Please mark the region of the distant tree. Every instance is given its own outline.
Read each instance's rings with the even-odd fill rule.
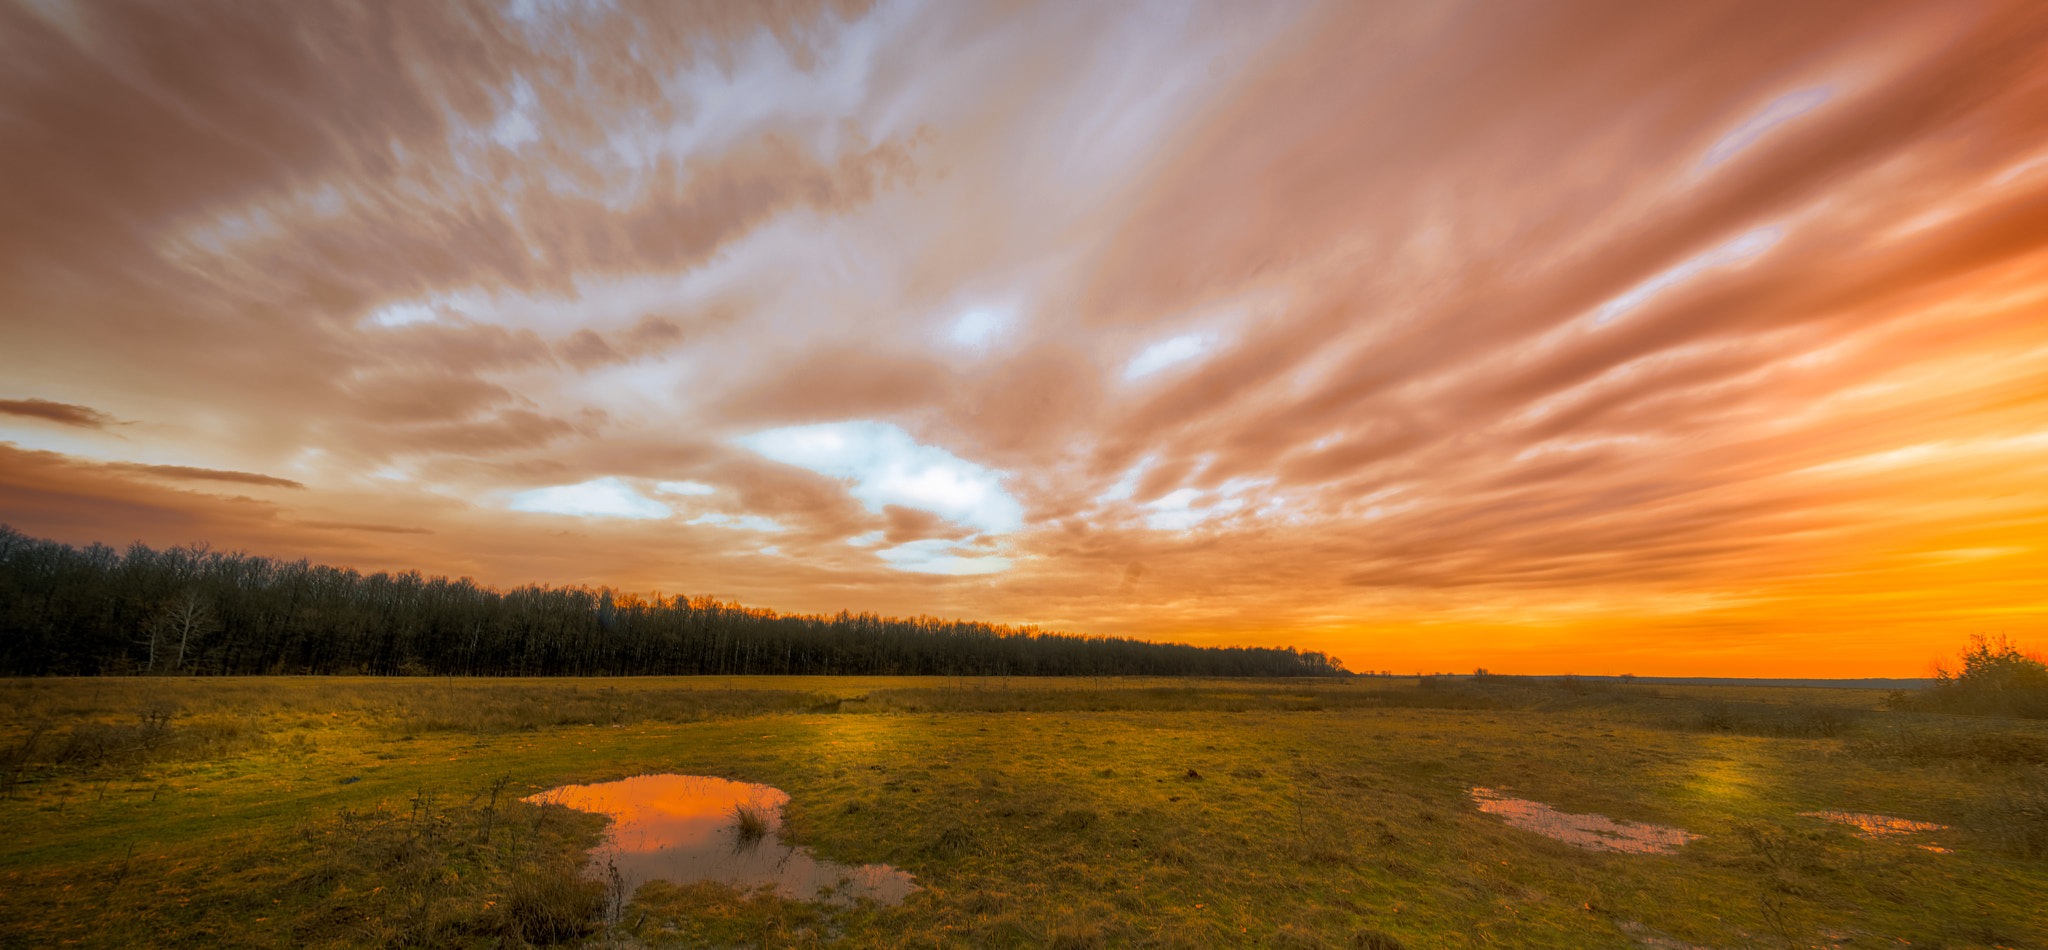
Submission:
[[[417,571],[363,575],[350,568],[281,561],[194,545],[155,550],[138,542],[123,552],[96,544],[83,549],[24,535],[0,523],[0,675],[63,675],[134,670],[215,674],[652,675],[793,674],[1065,676],[1344,676],[1343,662],[1321,652],[1259,647],[1209,647],[1070,634],[925,616],[902,618],[869,614],[787,615],[698,596],[641,596],[611,589],[522,587],[503,592],[466,578],[424,577]]]
[[[149,625],[149,670],[154,670],[160,643],[172,653],[166,671],[175,671],[182,668],[196,635],[202,638],[219,626],[211,605],[198,590],[189,588],[164,606]]]
[[[2039,652],[2024,650],[2003,634],[1994,638],[1973,634],[1970,648],[1962,654],[1959,669],[1937,663],[1931,685],[1917,692],[1897,692],[1888,697],[1888,706],[1938,712],[2048,719],[2048,663]]]

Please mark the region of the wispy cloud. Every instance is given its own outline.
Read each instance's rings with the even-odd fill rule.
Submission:
[[[57,402],[38,398],[15,400],[0,400],[0,414],[42,420],[69,426],[94,429],[103,429],[117,421],[110,415],[87,406]]]
[[[114,462],[103,465],[108,470],[128,474],[136,474],[176,480],[215,481],[269,487],[305,489],[306,485],[294,480],[256,473],[173,465]]]
[[[1963,628],[2037,629],[2042,479],[2048,197],[2036,87],[2048,74],[2048,26],[2029,3],[1661,6],[1603,0],[1434,7],[1323,2],[984,7],[977,4],[403,4],[368,20],[345,3],[0,6],[0,106],[12,129],[0,161],[15,200],[0,204],[0,421],[0,521],[74,541],[192,542],[517,583],[600,583],[737,596],[782,609],[926,611],[1171,639],[1301,644],[1366,665],[1804,673],[1850,633],[1867,648],[1838,673],[1909,674]]]

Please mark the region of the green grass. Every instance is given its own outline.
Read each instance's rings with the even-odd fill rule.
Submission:
[[[1858,691],[1631,687],[1586,693],[1525,684],[1418,689],[1414,681],[1282,682],[746,678],[583,680],[0,680],[0,765],[9,777],[0,805],[0,931],[24,946],[515,946],[528,941],[656,946],[1635,947],[1654,935],[1711,947],[2048,946],[2036,902],[2048,888],[2048,864],[2025,854],[2042,725],[1880,712]],[[647,886],[605,929],[602,887],[575,873],[599,821],[515,800],[541,788],[673,771],[766,783],[790,793],[780,833],[837,862],[885,862],[913,872],[924,889],[899,907],[834,908],[704,884]],[[1707,836],[1672,856],[1587,853],[1510,827],[1472,807],[1467,788],[1493,786],[1570,811],[1670,824]],[[1936,838],[1957,851],[1935,855],[1898,840],[1864,841],[1800,811],[1869,811],[1959,826]],[[1787,725],[1816,720],[1815,706],[1849,710],[1829,735]],[[1965,733],[1984,755],[1934,755]]]

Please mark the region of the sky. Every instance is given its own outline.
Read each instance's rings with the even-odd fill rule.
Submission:
[[[1760,676],[1916,676],[1979,633],[2048,640],[2048,7],[2036,2],[1077,2],[687,3],[580,0],[397,4],[0,2],[0,523],[74,544],[188,544],[374,570],[713,596],[783,611],[924,614],[1165,641],[1323,649],[1357,670]]]

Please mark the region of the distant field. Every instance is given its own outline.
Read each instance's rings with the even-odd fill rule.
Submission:
[[[512,946],[1523,947],[2048,946],[2038,898],[2048,891],[2048,730],[2042,724],[1889,713],[1870,690],[1504,682],[1153,680],[737,677],[674,679],[0,679],[1,944],[9,946]],[[904,867],[925,887],[901,906],[832,909],[707,886],[646,888],[612,929],[594,923],[601,895],[576,866],[602,829],[594,817],[516,801],[538,789],[673,771],[766,783],[790,793],[785,830],[825,858]],[[1671,855],[1592,853],[1511,827],[1474,807],[1475,785],[1577,811],[1674,826],[1706,836]],[[1865,840],[1803,811],[1869,812],[1953,826],[1926,839]]]

